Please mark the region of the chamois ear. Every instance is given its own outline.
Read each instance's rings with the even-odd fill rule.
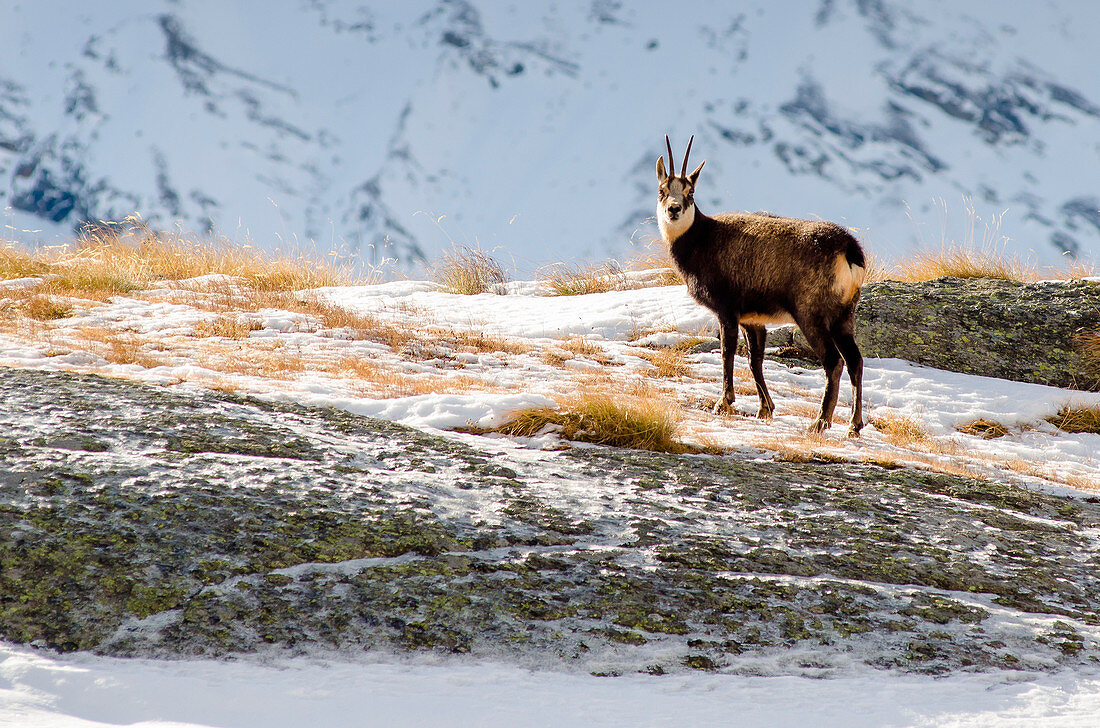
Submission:
[[[705,163],[705,160],[698,165],[698,166],[693,172],[688,175],[688,179],[690,183],[693,188],[696,186],[697,180],[702,169]]]
[[[668,178],[668,174],[666,173],[663,156],[658,158],[656,165],[656,171],[658,180],[662,183]]]

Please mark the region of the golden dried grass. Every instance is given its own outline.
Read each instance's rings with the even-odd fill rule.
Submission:
[[[908,447],[918,444],[924,445],[933,441],[932,435],[919,419],[913,416],[892,412],[888,412],[869,419],[869,423],[884,435],[888,442],[901,447]]]
[[[910,257],[897,263],[892,270],[883,274],[885,278],[908,282],[919,282],[944,277],[971,278],[989,278],[1024,282],[1038,279],[1038,271],[1016,258],[995,250],[985,250],[952,244],[944,246],[937,250],[919,251]]]
[[[520,340],[473,331],[450,329],[445,329],[432,327],[427,330],[428,336],[447,345],[454,350],[476,353],[497,353],[522,354],[530,351],[531,347]]]
[[[212,319],[199,322],[194,327],[192,335],[198,338],[220,337],[239,340],[247,338],[251,332],[262,329],[262,324],[257,320],[231,314],[222,314]]]
[[[477,391],[492,392],[501,391],[498,386],[474,377],[453,374],[445,375],[436,375],[424,373],[408,374],[383,365],[375,360],[361,357],[342,357],[334,361],[320,364],[310,368],[358,381],[368,386],[371,395],[386,398],[431,394]]]
[[[235,245],[224,239],[206,239],[184,233],[153,230],[139,218],[132,216],[118,223],[102,223],[86,226],[73,244],[45,247],[32,251],[8,245],[0,249],[0,278],[39,276],[45,278],[44,288],[53,293],[79,293],[85,296],[122,294],[144,289],[156,283],[178,281],[209,274],[222,274],[239,278],[249,287],[264,291],[287,291],[350,283],[354,280],[348,267],[337,263],[333,258],[318,258],[300,251],[273,254],[248,245]]]
[[[1057,280],[1077,280],[1089,277],[1094,277],[1098,275],[1098,270],[1096,266],[1093,262],[1077,258],[1068,258],[1062,264],[1048,267],[1045,271],[1044,277]]]
[[[639,352],[639,356],[647,361],[656,368],[656,377],[680,379],[689,373],[686,350],[675,347],[664,347],[651,352],[647,351]]]
[[[454,244],[451,250],[443,254],[439,260],[429,267],[429,275],[448,292],[463,295],[474,295],[490,292],[500,292],[503,285],[508,281],[508,277],[499,263],[487,252],[476,247]]]
[[[254,313],[267,309],[280,310],[307,315],[317,319],[324,328],[334,330],[343,330],[354,340],[369,340],[384,344],[396,350],[400,350],[420,334],[413,330],[384,321],[376,315],[359,313],[324,300],[310,292],[277,291],[242,288],[226,282],[219,282],[202,286],[194,299],[188,300],[188,304],[203,309],[227,314]]]
[[[552,346],[543,351],[540,357],[543,362],[551,366],[558,367],[562,367],[568,361],[574,358],[571,353]]]
[[[980,437],[984,439],[995,439],[1005,436],[1009,433],[1009,429],[1001,423],[983,418],[980,418],[971,422],[960,424],[955,429],[962,433]]]
[[[188,354],[202,368],[226,374],[288,379],[308,369],[307,363],[300,350],[287,348],[282,342],[257,342],[247,346],[225,343],[214,340],[204,340],[202,346]]]
[[[1035,463],[1018,459],[998,461],[998,464],[1007,469],[1021,474],[1064,485],[1083,491],[1100,491],[1100,476],[1096,475],[1074,473],[1051,469]]]
[[[904,448],[901,452],[889,451],[862,446],[855,450],[838,449],[825,435],[808,433],[800,436],[788,436],[781,439],[765,437],[752,439],[749,444],[764,450],[775,452],[778,459],[789,462],[855,462],[887,468],[914,467],[941,473],[980,479],[986,479],[985,475],[976,468],[938,457],[938,448],[934,453]],[[948,449],[955,450],[949,443]]]
[[[1075,433],[1095,433],[1100,434],[1100,405],[1076,405],[1066,402],[1055,415],[1046,419],[1064,432]]]
[[[605,349],[599,345],[590,341],[582,336],[575,336],[557,344],[561,349],[576,356],[580,356],[605,366],[611,365],[614,363],[610,355],[608,355]],[[573,357],[566,357],[566,360]]]
[[[47,294],[40,291],[39,287],[19,288],[7,290],[0,290],[0,313],[15,316],[22,316],[39,321],[49,321],[69,317],[73,312],[74,308],[72,302],[66,297]]]
[[[658,274],[651,278],[649,282],[640,285],[647,285],[652,287],[678,285],[684,284],[684,279],[675,268],[668,251],[667,245],[658,237],[653,237],[641,247],[627,263],[627,269],[637,271],[654,271]]]
[[[626,397],[598,392],[581,393],[563,401],[560,409],[534,408],[519,412],[495,431],[515,436],[534,436],[550,424],[566,439],[610,446],[666,452],[690,452],[696,449],[676,440],[680,419],[679,407],[674,407],[655,397]]]
[[[73,344],[90,351],[115,364],[138,365],[147,368],[154,368],[164,364],[163,360],[149,351],[150,346],[134,333],[113,331],[103,327],[82,327],[76,331],[77,341]]]
[[[810,419],[816,419],[820,412],[820,405],[812,402],[788,402],[783,405],[783,411],[777,413],[782,414],[792,414]],[[745,395],[758,395],[755,385],[751,387],[745,387]],[[845,420],[839,415],[834,413],[832,420],[833,424],[842,424]],[[742,393],[736,386],[734,391],[738,394]],[[809,397],[811,393],[807,392],[805,396]],[[814,434],[809,436],[813,438]]]
[[[550,288],[554,295],[565,296],[608,292],[614,290],[621,290],[627,287],[628,281],[622,268],[617,261],[606,261],[608,262],[585,265],[560,263],[549,266],[540,271],[540,277]]]

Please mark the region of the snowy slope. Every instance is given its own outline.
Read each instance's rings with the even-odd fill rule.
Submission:
[[[366,4],[318,0],[302,4],[119,1],[97,5],[39,2],[0,7],[0,177],[7,224],[26,239],[69,229],[84,219],[117,218],[136,211],[158,224],[215,230],[271,247],[292,239],[356,253],[371,262],[391,254],[408,263],[456,242],[482,245],[524,269],[549,260],[622,255],[652,234],[653,165],[668,131],[679,146],[695,133],[695,159],[708,161],[698,201],[703,210],[754,209],[839,220],[855,228],[874,251],[890,256],[947,238],[997,242],[1047,264],[1066,251],[1093,256],[1100,247],[1100,96],[1093,77],[1100,55],[1092,35],[1100,23],[1100,6],[1086,1],[1019,4],[826,0],[813,4],[699,2],[670,10],[666,3],[570,2],[552,4],[451,0]],[[963,197],[972,199],[978,222],[971,236]],[[1006,209],[999,232],[984,230]]]

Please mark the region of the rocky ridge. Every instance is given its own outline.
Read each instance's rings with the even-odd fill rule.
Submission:
[[[944,370],[1059,387],[1096,391],[1100,386],[1100,362],[1085,354],[1085,337],[1100,337],[1100,279],[1030,283],[998,279],[948,277],[916,283],[884,281],[864,285],[858,306],[856,334],[863,356],[897,358]],[[771,329],[768,344],[812,363],[817,360],[806,340],[794,326]]]

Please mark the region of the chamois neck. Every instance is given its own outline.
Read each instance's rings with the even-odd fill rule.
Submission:
[[[674,221],[668,219],[663,210],[659,209],[657,217],[659,230],[663,240],[670,245],[682,236],[690,229],[697,219],[705,216],[693,205]]]

